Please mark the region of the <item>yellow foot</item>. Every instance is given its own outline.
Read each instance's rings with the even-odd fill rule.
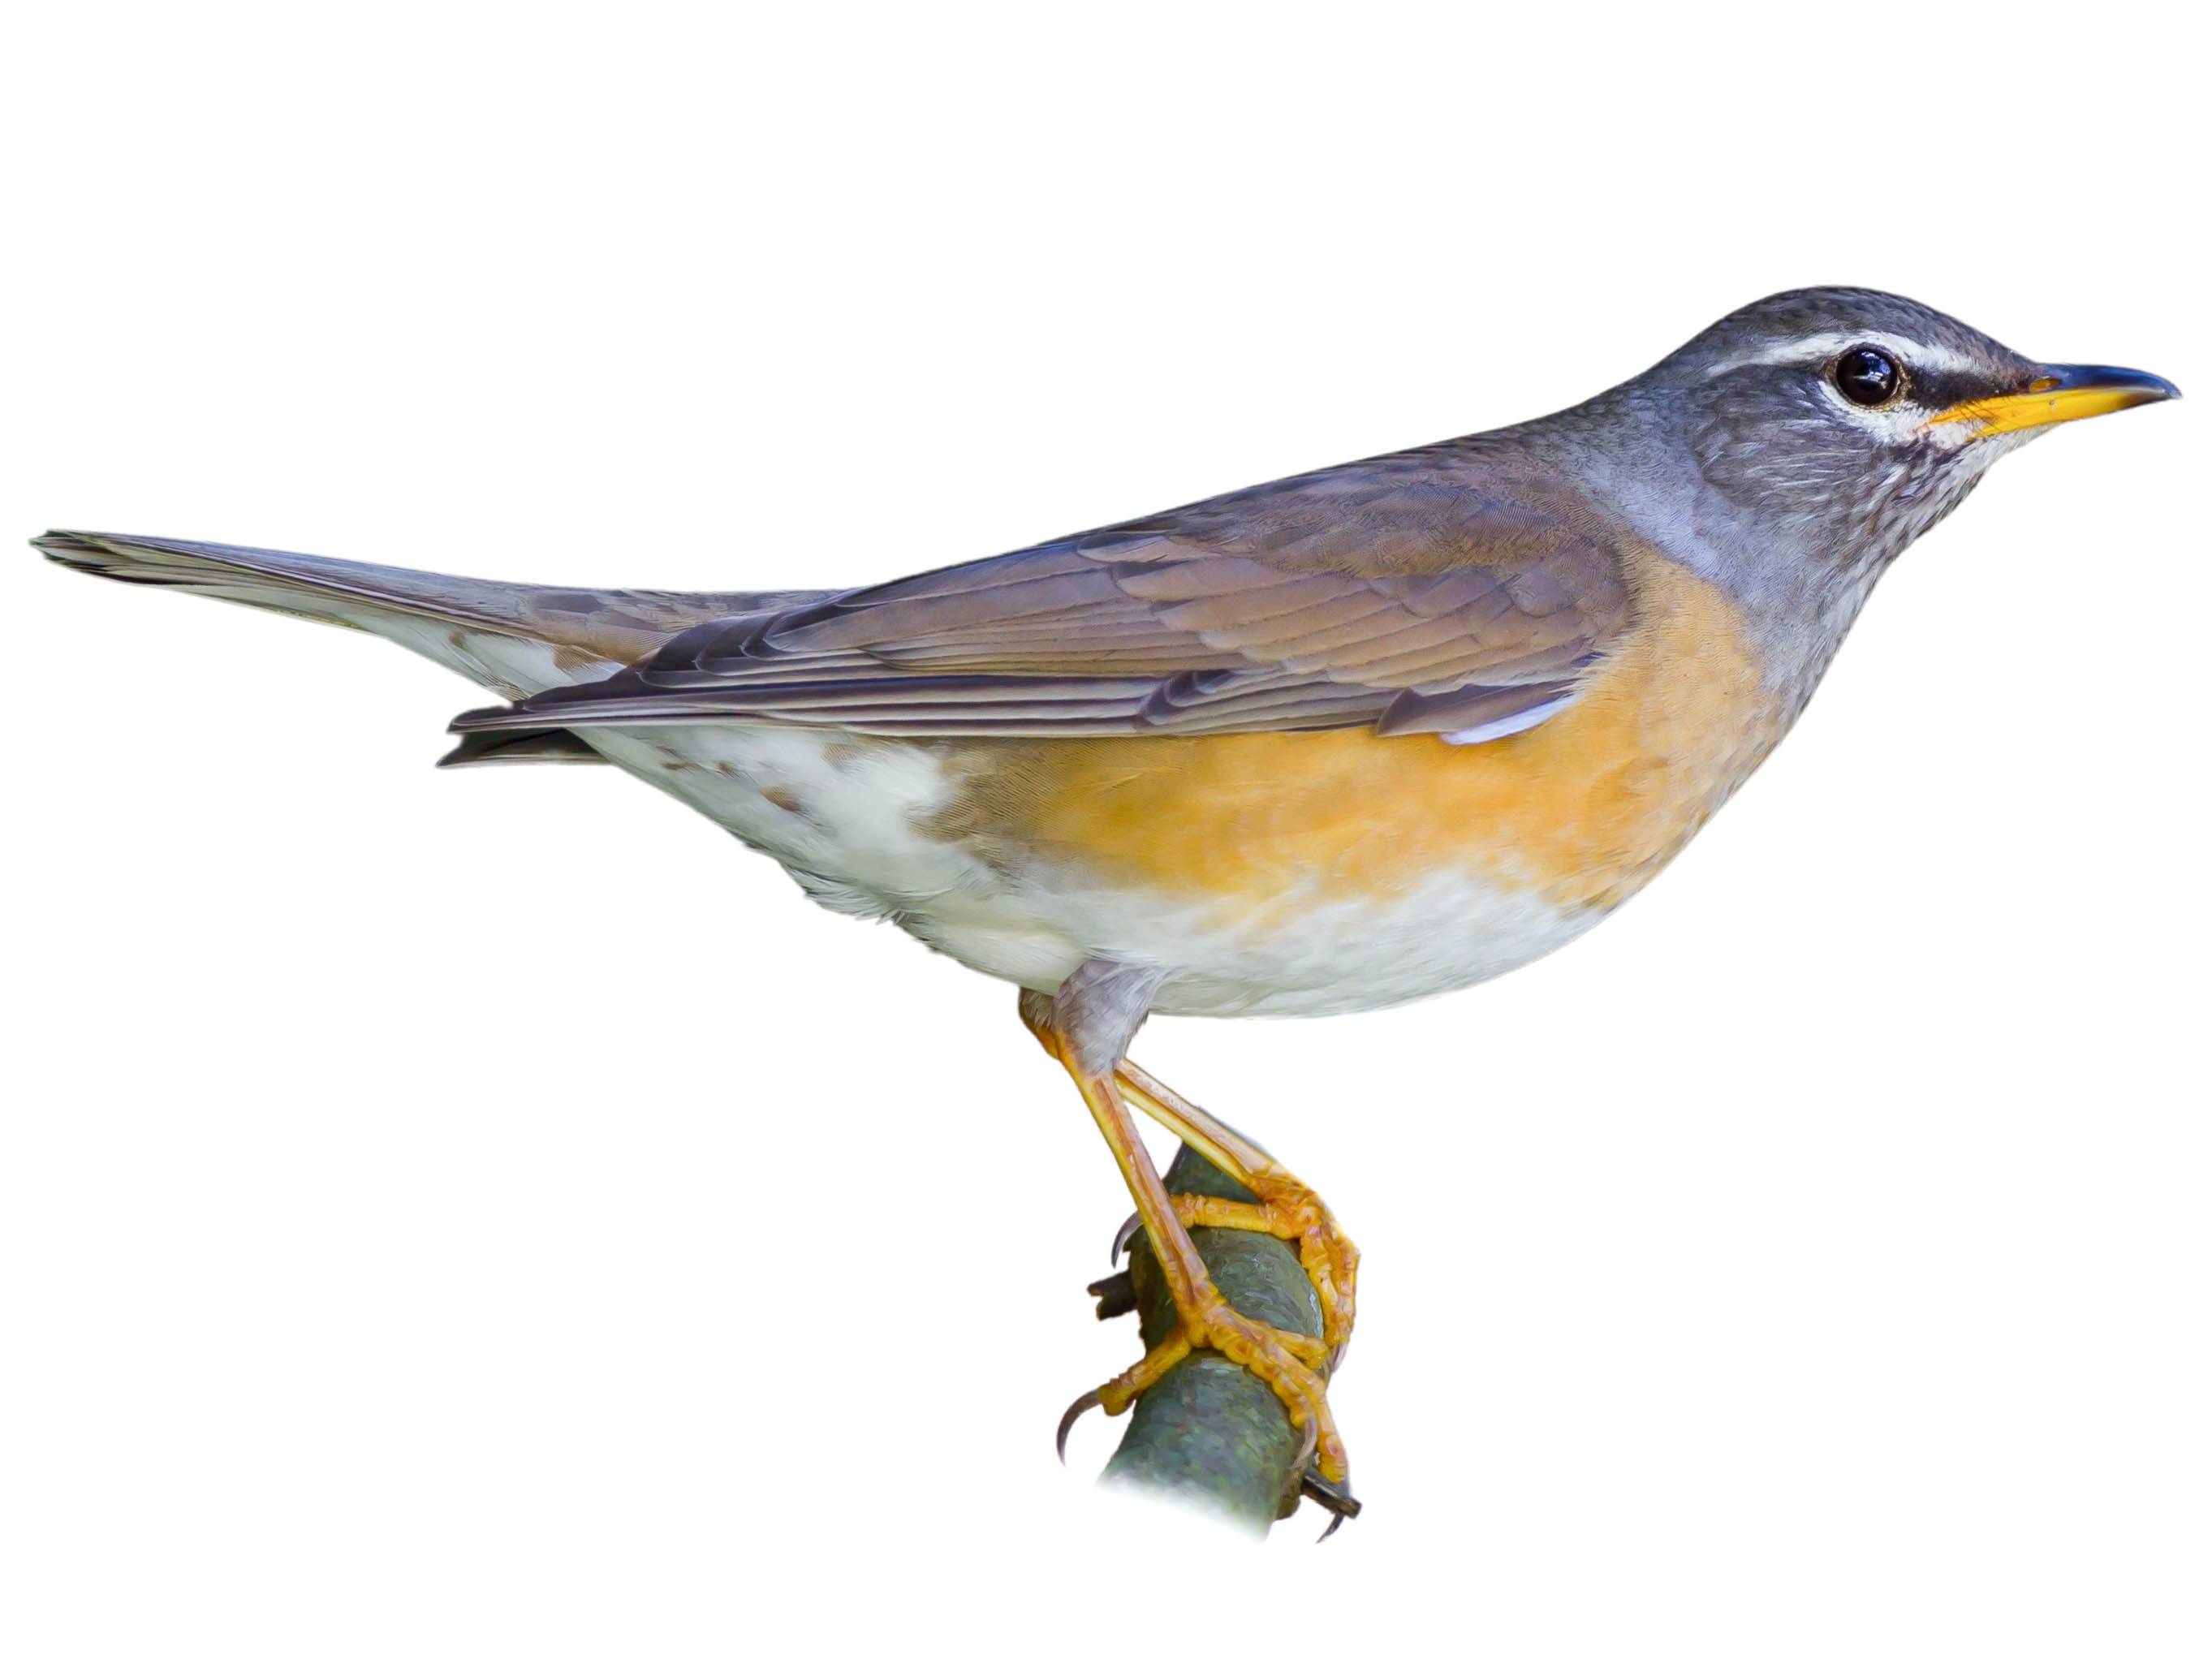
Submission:
[[[1176,1214],[1185,1226],[1209,1226],[1265,1233],[1294,1245],[1319,1300],[1329,1371],[1339,1365],[1353,1329],[1359,1252],[1316,1193],[1264,1152],[1184,1100],[1140,1068],[1125,1060],[1116,1072],[1116,1083],[1131,1102],[1174,1130],[1200,1154],[1255,1193],[1255,1204],[1193,1194],[1174,1194]],[[1116,1255],[1134,1230],[1127,1227],[1116,1242]]]
[[[1058,1438],[1063,1454],[1070,1425],[1093,1403],[1116,1416],[1195,1349],[1212,1349],[1267,1382],[1308,1443],[1298,1466],[1330,1486],[1342,1487],[1349,1468],[1325,1395],[1327,1368],[1349,1332],[1357,1255],[1317,1200],[1261,1151],[1123,1059],[1102,1070],[1085,1042],[1070,1042],[1064,1027],[1085,1024],[1079,973],[1049,1000],[1025,990],[1019,1004],[1024,1024],[1075,1081],[1128,1187],[1177,1316],[1177,1330],[1126,1373],[1079,1399],[1061,1420]],[[1318,1339],[1275,1329],[1237,1313],[1217,1289],[1171,1194],[1166,1191],[1128,1114],[1131,1103],[1170,1126],[1188,1146],[1254,1192],[1255,1201],[1220,1204],[1204,1224],[1243,1226],[1296,1239],[1325,1311],[1324,1337]]]
[[[1250,1203],[1190,1194],[1174,1194],[1176,1215],[1186,1227],[1212,1227],[1264,1233],[1294,1245],[1315,1291],[1322,1313],[1323,1334],[1320,1344],[1326,1371],[1334,1372],[1349,1340],[1352,1327],[1358,1253],[1310,1189],[1286,1176],[1278,1184],[1263,1177],[1255,1188],[1259,1202]]]
[[[1063,1460],[1068,1430],[1084,1412],[1095,1405],[1110,1417],[1126,1412],[1146,1390],[1196,1349],[1212,1349],[1267,1382],[1283,1405],[1293,1427],[1306,1435],[1315,1470],[1324,1482],[1341,1487],[1349,1474],[1345,1449],[1327,1401],[1324,1378],[1328,1349],[1322,1340],[1263,1325],[1237,1312],[1209,1282],[1200,1284],[1194,1306],[1182,1310],[1182,1327],[1124,1373],[1079,1399],[1063,1417],[1056,1437]]]

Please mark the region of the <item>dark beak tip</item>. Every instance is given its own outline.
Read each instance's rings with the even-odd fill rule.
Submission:
[[[2134,392],[2142,403],[2180,399],[2183,394],[2178,386],[2162,377],[2142,371],[2106,365],[2068,364],[2052,366],[2045,372],[2057,381],[2058,387]]]

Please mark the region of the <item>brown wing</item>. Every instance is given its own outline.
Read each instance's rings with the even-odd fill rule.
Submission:
[[[1092,736],[1373,726],[1382,734],[1432,731],[1471,742],[1525,728],[1564,707],[1626,622],[1629,605],[1613,532],[1557,482],[1430,451],[1304,476],[1057,542],[807,603],[694,626],[616,678],[462,716],[457,731],[715,720],[775,721],[890,735]]]

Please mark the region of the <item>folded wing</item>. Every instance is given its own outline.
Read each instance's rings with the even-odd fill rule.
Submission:
[[[1626,624],[1630,603],[1615,532],[1560,483],[1534,477],[1503,477],[1463,457],[1420,452],[1322,471],[1023,550],[787,607],[694,625],[614,678],[462,716],[460,732],[714,721],[775,722],[895,736],[1098,736],[1372,727],[1380,733],[1432,732],[1474,742],[1527,728],[1568,705]]]

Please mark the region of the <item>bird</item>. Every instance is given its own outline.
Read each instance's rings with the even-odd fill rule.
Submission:
[[[2179,396],[2171,382],[2134,369],[2036,362],[1924,304],[1874,290],[1835,286],[1781,293],[1730,313],[1638,375],[1546,417],[1303,474],[1005,553],[866,586],[708,592],[532,586],[161,537],[53,531],[33,544],[61,564],[98,576],[180,589],[380,634],[472,679],[503,701],[458,717],[447,767],[569,762],[612,764],[674,796],[777,862],[827,908],[889,921],[969,968],[1013,984],[1025,1027],[1066,1072],[1109,1146],[1160,1266],[1176,1321],[1137,1364],[1076,1402],[1118,1413],[1194,1349],[1211,1349],[1265,1380],[1304,1437],[1308,1476],[1348,1492],[1349,1462],[1326,1393],[1353,1328],[1359,1255],[1319,1195],[1261,1147],[1134,1063],[1127,1051],[1147,1016],[1311,1016],[1376,1009],[1486,981],[1577,939],[1650,882],[1758,767],[1798,719],[1881,575],[2008,453],[2059,424]],[[1267,1327],[1228,1304],[1189,1237],[1194,1225],[1261,1231],[1296,1246],[1322,1315],[1319,1339]],[[1248,1188],[1250,1202],[1168,1193],[1136,1129],[1141,1113]]]

